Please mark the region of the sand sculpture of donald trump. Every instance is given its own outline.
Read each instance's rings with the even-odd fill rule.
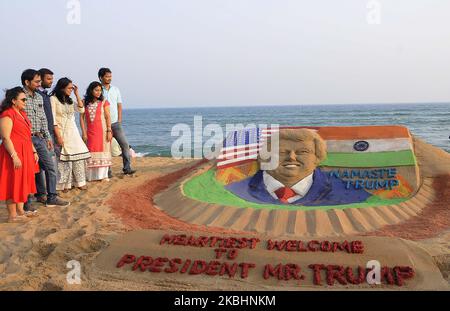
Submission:
[[[366,201],[371,195],[363,189],[346,189],[345,182],[337,177],[331,176],[317,167],[327,156],[326,142],[314,131],[307,129],[281,129],[279,133],[279,150],[276,168],[271,170],[261,170],[251,177],[229,185],[226,188],[233,193],[243,199],[251,202],[267,204],[285,204],[309,206],[323,206],[349,204]],[[258,157],[260,167],[264,167],[265,161]],[[269,136],[266,143],[270,149],[271,140]]]

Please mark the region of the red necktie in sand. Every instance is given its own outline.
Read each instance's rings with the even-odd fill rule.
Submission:
[[[275,193],[281,202],[285,203],[289,203],[288,200],[289,199],[297,195],[291,188],[287,187],[282,187],[275,191]]]

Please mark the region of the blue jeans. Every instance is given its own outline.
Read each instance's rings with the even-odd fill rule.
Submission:
[[[131,170],[131,162],[129,144],[126,137],[122,127],[121,123],[117,122],[110,125],[112,126],[112,130],[113,136],[116,140],[120,146],[122,151],[123,165],[123,171],[126,172]]]
[[[39,163],[41,171],[35,175],[35,177],[37,192],[36,196],[41,197],[47,194],[47,200],[50,201],[54,200],[57,196],[56,190],[57,178],[57,171],[56,158],[55,154],[53,150],[48,150],[47,145],[47,141],[41,138],[33,136],[32,138],[33,144],[38,154],[39,158]]]

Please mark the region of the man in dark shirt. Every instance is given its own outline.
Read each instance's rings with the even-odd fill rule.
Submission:
[[[43,98],[44,106],[44,110],[46,117],[48,125],[48,129],[52,138],[54,143],[54,123],[52,110],[50,100],[50,96],[48,90],[52,87],[53,81],[53,77],[54,73],[49,69],[43,68],[38,71],[41,77],[41,87],[37,91]]]
[[[50,89],[53,83],[53,77],[54,73],[50,69],[43,68],[38,71],[41,77],[41,86],[36,92],[42,96],[43,102],[43,106],[48,126],[48,130],[50,134],[53,144],[55,147],[54,128],[54,122],[50,99],[50,97],[47,90]],[[47,199],[46,196],[47,192],[46,187],[50,182],[48,172],[46,175],[45,170],[41,169],[40,173],[36,174],[36,184],[37,192],[35,196],[38,203],[46,204]],[[49,151],[52,157],[56,167],[57,167],[57,163],[54,151]]]

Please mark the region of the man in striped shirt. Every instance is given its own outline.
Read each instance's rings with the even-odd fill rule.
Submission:
[[[37,91],[41,85],[41,78],[40,73],[32,69],[28,69],[23,72],[21,78],[25,93],[27,97],[27,102],[25,111],[31,123],[32,141],[39,156],[39,164],[42,170],[44,170],[47,177],[46,189],[38,189],[37,198],[38,202],[45,203],[47,207],[54,207],[56,206],[65,207],[71,204],[57,197],[56,189],[57,177],[57,170],[54,159],[53,144],[51,136],[49,132],[47,120],[44,109],[44,104],[43,97]],[[27,211],[34,212],[29,199],[23,208]],[[47,194],[46,201],[42,200],[45,194]]]

